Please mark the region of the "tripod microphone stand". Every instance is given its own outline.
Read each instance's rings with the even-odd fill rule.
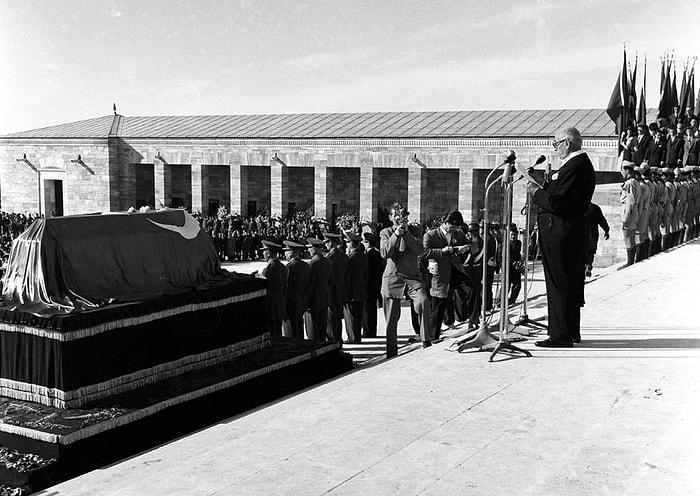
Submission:
[[[523,326],[532,328],[536,332],[547,329],[547,325],[531,320],[528,315],[527,310],[529,286],[528,283],[528,274],[530,270],[529,255],[529,239],[525,238],[529,234],[531,215],[531,194],[528,189],[526,197],[525,211],[526,211],[525,235],[523,240],[524,252],[524,267],[525,269],[523,277],[523,299],[521,313],[518,320],[514,326]],[[531,333],[525,329],[521,331],[515,331],[519,334],[528,335]],[[534,260],[532,266],[534,274]]]
[[[510,249],[502,248],[502,266],[505,274],[505,287],[502,282],[500,309],[499,331],[498,338],[489,332],[486,321],[486,309],[485,298],[487,291],[491,291],[491,287],[487,287],[487,245],[488,227],[487,223],[488,215],[488,196],[491,189],[499,180],[490,181],[495,172],[503,165],[505,169],[501,181],[504,202],[503,207],[503,219],[510,219],[512,212],[512,163],[516,158],[512,151],[505,162],[493,169],[485,181],[484,214],[482,221],[484,237],[481,260],[482,266],[482,297],[481,320],[479,329],[453,342],[448,349],[450,351],[461,352],[466,349],[477,348],[481,351],[491,351],[489,362],[492,362],[496,354],[500,352],[521,353],[527,356],[532,356],[529,352],[513,345],[507,338],[507,334],[512,330],[513,324],[509,321],[507,300],[508,274],[508,268],[510,260]],[[508,246],[509,240],[508,229],[503,229],[503,247]]]

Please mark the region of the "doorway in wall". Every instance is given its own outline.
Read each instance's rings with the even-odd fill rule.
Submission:
[[[63,181],[61,180],[47,179],[49,180],[44,180],[44,212],[46,217],[64,216],[63,193]]]

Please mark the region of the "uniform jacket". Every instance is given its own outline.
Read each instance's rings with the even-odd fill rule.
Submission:
[[[333,263],[326,257],[317,254],[314,255],[309,264],[311,268],[311,283],[308,301],[308,308],[313,310],[327,308],[330,300],[330,284],[333,268]]]
[[[422,250],[421,243],[414,235],[407,231],[401,238],[395,234],[396,227],[392,226],[381,230],[380,235],[380,252],[386,263],[382,279],[381,294],[389,298],[403,298],[407,281],[413,286],[422,285],[422,276],[419,266],[419,260]],[[405,243],[400,243],[402,238]]]
[[[639,194],[638,203],[639,213],[637,225],[637,231],[640,233],[646,233],[648,227],[648,223],[650,215],[651,195],[651,187],[643,180],[637,180]]]
[[[621,189],[620,200],[622,207],[621,217],[623,229],[634,230],[636,229],[639,217],[639,183],[634,179],[630,178],[624,182]]]
[[[346,301],[346,286],[345,277],[348,260],[347,255],[336,247],[333,247],[325,257],[332,262],[332,273],[329,285],[330,295],[329,306],[343,305]]]
[[[288,274],[286,302],[287,300],[287,313],[291,316],[303,314],[308,307],[308,301],[311,282],[311,268],[309,264],[298,258],[292,258],[286,266]]]
[[[347,267],[345,275],[346,291],[347,301],[356,302],[362,302],[366,299],[367,293],[368,269],[368,258],[366,254],[355,248],[351,250],[348,256]]]
[[[267,288],[266,302],[267,320],[283,320],[287,318],[286,301],[286,297],[288,281],[288,271],[284,264],[278,259],[271,259],[261,273],[262,276],[266,278],[268,283]]]
[[[367,271],[368,275],[367,288],[367,299],[371,299],[375,300],[379,298],[381,294],[382,277],[383,271],[384,273],[385,262],[378,249],[374,247],[370,247],[366,253],[368,261]]]
[[[431,274],[430,295],[439,298],[446,298],[448,294],[453,269],[467,276],[463,266],[463,261],[457,255],[444,253],[441,249],[448,246],[463,246],[468,244],[465,234],[461,230],[457,230],[451,233],[445,233],[442,228],[437,228],[426,232],[423,237],[423,245],[422,260],[434,260],[437,262],[438,274]]]

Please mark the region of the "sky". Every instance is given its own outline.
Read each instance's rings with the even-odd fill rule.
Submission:
[[[623,45],[632,60],[639,55],[640,73],[647,53],[647,107],[658,104],[660,56],[673,49],[679,78],[687,61],[700,54],[700,11],[695,2],[686,0],[599,0],[573,2],[546,0],[312,0],[0,0],[0,135],[112,114],[113,102],[121,115],[190,115],[408,111],[606,108],[621,65]]]

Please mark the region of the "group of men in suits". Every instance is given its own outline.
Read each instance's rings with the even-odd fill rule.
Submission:
[[[266,302],[267,329],[273,335],[337,342],[343,342],[342,330],[344,320],[348,343],[360,343],[363,336],[374,337],[377,333],[377,311],[383,266],[383,260],[377,247],[377,236],[371,233],[359,234],[349,231],[342,234],[324,232],[324,239],[308,238],[306,245],[286,239],[282,245],[268,240],[262,241],[267,264],[260,275],[268,280]],[[311,258],[306,260],[302,256],[307,249]],[[288,260],[287,265],[281,263],[282,256]]]
[[[644,163],[638,166],[633,162],[624,160],[622,164],[623,183],[621,188],[620,201],[622,208],[622,226],[627,256],[626,267],[698,236],[700,232],[700,166],[672,167],[651,167]]]

